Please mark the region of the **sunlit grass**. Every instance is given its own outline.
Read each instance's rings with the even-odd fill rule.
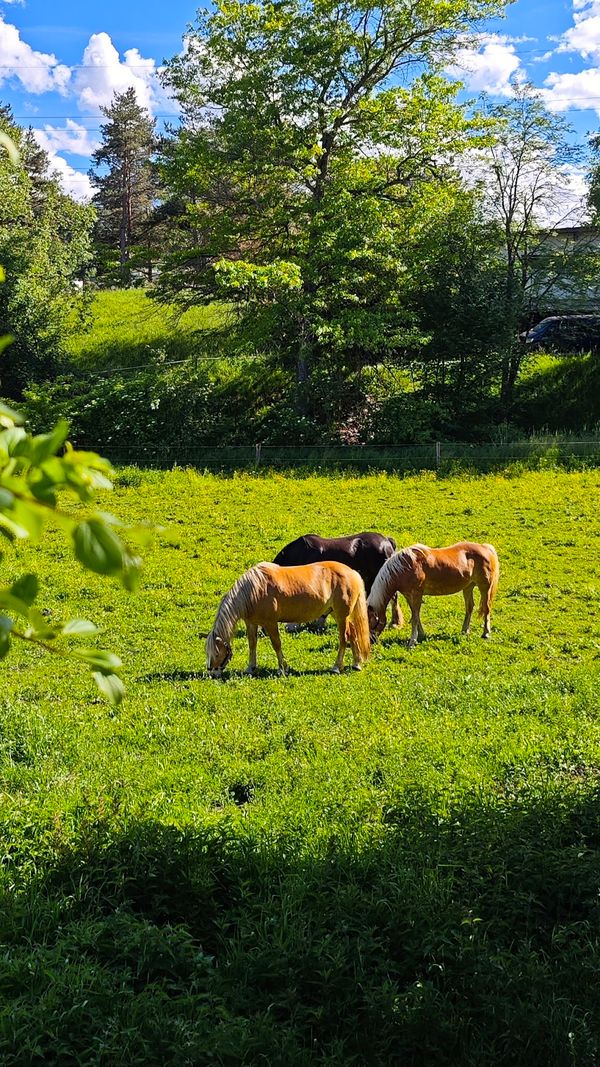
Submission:
[[[134,597],[74,567],[59,533],[42,549],[24,545],[2,561],[6,580],[32,566],[45,578],[41,601],[57,616],[88,615],[103,626],[102,642],[124,656],[128,699],[117,712],[100,702],[86,673],[21,649],[0,665],[0,795],[3,841],[1,1062],[5,1063],[251,1064],[593,1064],[600,1053],[597,979],[600,865],[599,544],[599,472],[545,472],[463,479],[368,477],[203,476],[192,470],[145,472],[123,470],[104,505],[127,521],[147,520],[165,527],[146,552],[143,588]],[[221,596],[239,574],[302,532],[339,533],[378,528],[402,543],[446,544],[465,537],[495,543],[502,567],[491,641],[461,637],[462,597],[426,600],[422,616],[430,640],[409,654],[406,634],[387,631],[362,674],[329,675],[336,651],[333,632],[282,637],[294,675],[281,679],[268,641],[259,641],[259,677],[243,677],[248,646],[240,629],[227,682],[205,677],[203,643]]]
[[[222,305],[193,308],[183,314],[177,314],[177,309],[160,304],[140,289],[100,291],[94,296],[87,325],[84,329],[75,328],[67,340],[67,351],[82,366],[100,369],[104,367],[144,365],[169,359],[186,358],[198,354],[206,343],[203,333],[224,324],[227,309]]]

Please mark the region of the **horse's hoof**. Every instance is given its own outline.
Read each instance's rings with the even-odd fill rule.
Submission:
[[[353,666],[353,670],[357,671],[361,671],[363,668],[363,664],[361,663],[354,663]]]
[[[244,672],[245,675],[249,677],[253,677],[255,673],[255,669],[250,667],[247,667]]]
[[[290,672],[290,668],[287,664],[283,667],[279,668],[278,673],[279,677],[285,677],[289,676]]]
[[[334,674],[341,674],[341,672],[340,668],[336,665],[334,665],[331,669],[331,673]]]
[[[490,635],[489,633],[483,633],[482,635],[482,639],[489,639]]]

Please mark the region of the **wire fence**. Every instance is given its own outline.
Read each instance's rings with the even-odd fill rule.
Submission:
[[[560,466],[570,468],[593,467],[600,466],[600,438],[537,437],[502,443],[433,442],[417,445],[385,446],[301,445],[196,445],[183,442],[176,445],[133,445],[90,444],[85,446],[104,454],[116,467],[129,466],[164,469],[180,466],[212,471],[258,470],[331,469],[364,471],[381,470],[403,473],[428,470],[444,473],[464,469],[486,472],[520,463],[529,468]]]

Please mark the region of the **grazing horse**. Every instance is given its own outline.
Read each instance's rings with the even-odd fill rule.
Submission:
[[[460,542],[449,547],[433,549],[419,543],[395,553],[380,570],[370,592],[367,603],[371,636],[373,640],[381,633],[385,625],[385,609],[392,595],[400,591],[410,607],[412,630],[407,647],[411,648],[426,637],[419,617],[423,595],[448,595],[463,591],[466,611],[462,629],[464,635],[469,632],[474,603],[474,587],[480,591],[480,615],[484,618],[483,638],[489,637],[491,608],[496,593],[499,577],[499,561],[494,545],[469,542]]]
[[[237,622],[242,619],[246,624],[249,652],[248,674],[255,672],[258,628],[262,627],[270,639],[277,656],[280,672],[285,675],[289,670],[282,653],[278,627],[278,622],[310,622],[324,613],[332,612],[338,625],[339,647],[333,670],[336,674],[342,670],[346,646],[350,643],[356,669],[360,668],[371,652],[364,583],[356,572],[340,563],[329,561],[297,567],[283,567],[267,562],[260,563],[244,573],[222,598],[213,627],[206,640],[207,669],[213,677],[220,677],[232,656],[231,640]]]
[[[396,550],[396,543],[391,537],[387,537],[379,533],[366,531],[356,534],[333,538],[323,538],[315,534],[302,535],[281,549],[273,561],[279,565],[289,567],[324,561],[335,561],[346,565],[359,573],[363,579],[367,596],[380,569]],[[399,610],[397,594],[392,596],[392,609],[391,626],[401,626],[403,622],[402,612]],[[325,617],[317,621],[324,626]]]

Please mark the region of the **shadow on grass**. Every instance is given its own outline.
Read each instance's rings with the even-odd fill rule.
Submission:
[[[192,671],[175,668],[171,670],[160,672],[152,672],[135,678],[137,683],[169,682],[182,682],[200,680],[205,680],[208,676],[205,670]]]
[[[432,1065],[593,1065],[600,1051],[600,1003],[597,993],[599,917],[600,835],[598,794],[556,791],[544,797],[518,796],[507,782],[496,798],[474,798],[439,815],[440,802],[414,791],[384,809],[368,841],[347,836],[258,832],[248,821],[181,829],[149,820],[81,817],[74,846],[59,838],[58,826],[35,829],[6,858],[14,887],[1,910],[3,1011],[0,1015],[1,1064],[203,1065],[223,1064]],[[31,835],[46,853],[31,864]]]

